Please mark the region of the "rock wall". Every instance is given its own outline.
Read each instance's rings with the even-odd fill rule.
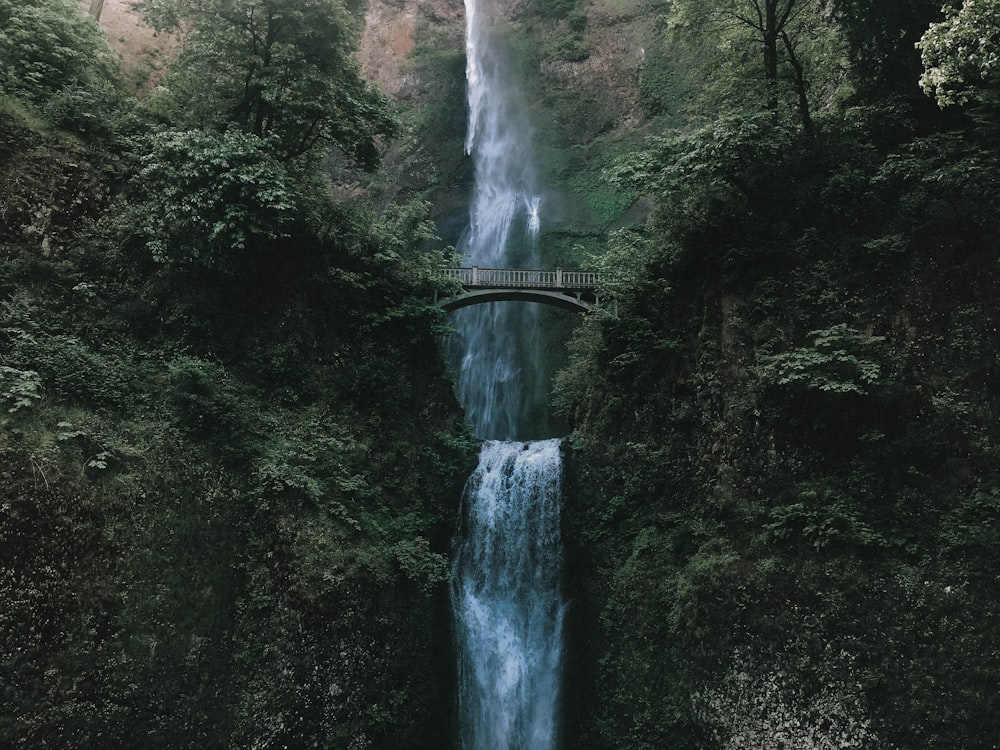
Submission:
[[[642,121],[639,103],[639,85],[651,15],[649,4],[638,0],[583,0],[578,6],[586,15],[586,27],[582,34],[584,56],[580,59],[567,59],[547,53],[544,43],[538,50],[537,77],[547,85],[561,89],[599,92],[617,102],[615,128],[627,130],[639,126]],[[463,50],[464,4],[458,0],[370,0],[359,55],[364,75],[397,101],[410,103],[428,91],[428,83],[415,72],[412,56],[423,48],[441,51],[449,46],[458,53]],[[499,21],[530,37],[543,37],[566,31],[566,19],[552,16],[539,21],[535,8],[540,0],[498,0],[494,9]]]
[[[581,60],[546,59],[541,62],[540,73],[558,86],[589,92],[600,92],[613,103],[613,110],[616,114],[613,124],[614,130],[627,131],[642,124],[639,90],[640,75],[645,56],[645,38],[649,29],[648,17],[638,13],[639,3],[633,1],[595,0],[586,9],[587,23],[582,35],[587,56]]]
[[[138,94],[146,93],[161,81],[170,55],[178,40],[176,36],[160,34],[144,24],[133,7],[134,0],[104,0],[98,9],[90,0],[80,0],[80,5],[90,13],[97,14],[99,23],[107,35],[109,45],[121,58],[128,82]]]
[[[364,76],[377,85],[386,94],[399,101],[413,102],[426,88],[428,83],[415,74],[410,57],[419,45],[440,48],[452,44],[456,50],[463,50],[464,6],[460,0],[370,0],[365,17],[365,24],[359,47],[359,58]]]

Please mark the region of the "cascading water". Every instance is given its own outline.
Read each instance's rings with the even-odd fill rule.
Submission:
[[[469,112],[466,151],[473,156],[475,182],[468,227],[458,245],[467,265],[485,267],[537,267],[541,201],[538,191],[531,145],[531,130],[519,92],[509,84],[503,51],[492,33],[493,25],[484,0],[465,0],[468,104]],[[496,303],[474,306],[457,311],[453,317],[460,362],[458,390],[469,420],[480,437],[495,439],[517,439],[547,435],[547,421],[545,417],[546,385],[539,366],[542,348],[538,323],[538,305],[531,303],[518,304]]]
[[[462,504],[462,519],[453,568],[452,596],[458,664],[460,737],[462,750],[555,750],[557,741],[563,611],[561,588],[560,500],[561,466],[559,441],[511,442],[547,434],[546,391],[542,369],[537,304],[492,303],[458,310],[454,319],[460,369],[457,390],[477,435],[485,439],[477,469],[468,482]],[[458,246],[468,265],[487,267],[537,266],[541,202],[537,189],[526,110],[506,77],[502,52],[494,37],[484,0],[465,0],[469,119],[466,150],[474,159],[475,183],[468,228]]]
[[[556,742],[563,605],[560,592],[561,556],[559,517],[561,470],[558,439],[528,443],[489,441],[483,447],[478,468],[469,481],[465,496],[464,530],[453,568],[453,604],[456,615],[456,644],[459,657],[459,690],[462,749],[467,750],[550,750]]]

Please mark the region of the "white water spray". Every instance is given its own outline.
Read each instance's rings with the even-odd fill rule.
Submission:
[[[561,473],[558,439],[528,443],[488,441],[482,449],[479,466],[468,482],[463,502],[465,529],[455,558],[452,595],[456,618],[462,749],[467,750],[549,750],[556,746],[560,664],[564,607],[560,592],[561,567],[559,510]]]

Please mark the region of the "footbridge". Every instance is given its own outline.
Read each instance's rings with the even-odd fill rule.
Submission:
[[[552,271],[519,269],[502,269],[480,268],[475,266],[468,268],[451,268],[441,269],[444,276],[460,280],[462,287],[462,292],[447,297],[434,299],[438,305],[449,311],[472,305],[498,301],[529,301],[552,305],[577,312],[586,312],[600,302],[597,291],[602,276],[597,272],[569,271],[558,268]]]

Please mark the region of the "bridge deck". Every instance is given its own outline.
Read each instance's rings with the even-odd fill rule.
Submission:
[[[459,279],[464,286],[471,288],[488,288],[511,287],[530,289],[557,289],[571,291],[594,291],[600,280],[600,274],[595,272],[556,270],[552,271],[517,269],[472,268],[447,268],[442,270],[445,276]]]

